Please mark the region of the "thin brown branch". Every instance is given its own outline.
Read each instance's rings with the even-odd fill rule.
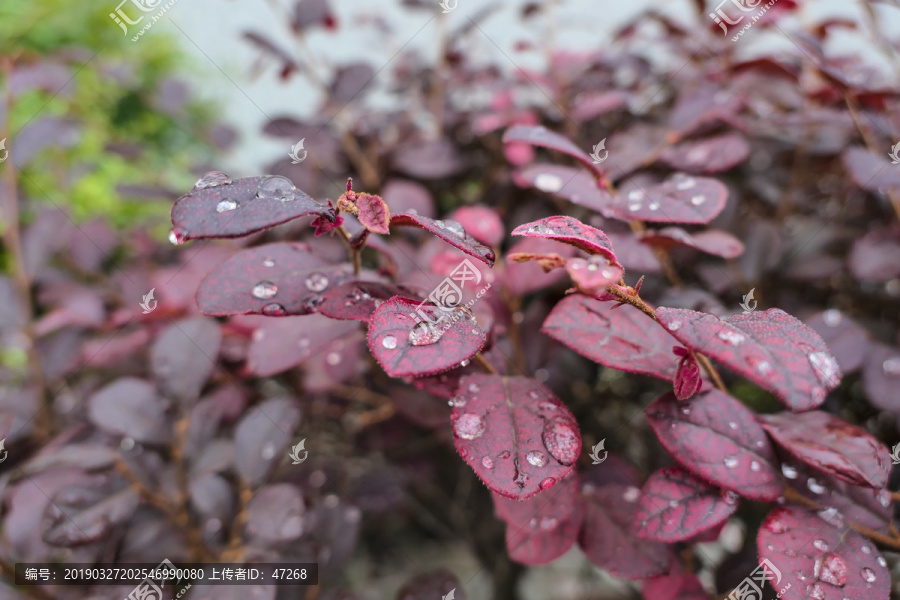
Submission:
[[[475,355],[474,359],[488,374],[498,375],[498,373],[490,363],[489,363],[480,352]]]
[[[341,225],[336,228],[342,240],[344,241],[348,248],[352,265],[354,270],[354,274],[358,275],[361,270],[361,252],[359,248],[354,248],[351,242],[349,233],[343,225]]]

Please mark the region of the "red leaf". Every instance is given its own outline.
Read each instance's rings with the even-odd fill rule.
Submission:
[[[521,225],[513,230],[512,235],[521,236],[546,238],[572,245],[591,254],[604,256],[612,264],[619,267],[612,245],[603,231],[589,226],[572,217],[564,216],[554,216],[530,223]]]
[[[416,226],[427,230],[462,251],[478,259],[492,267],[494,263],[495,257],[493,250],[469,236],[460,224],[453,221],[434,220],[420,215],[406,214],[401,213],[391,216],[389,224],[400,226]]]
[[[239,252],[218,266],[204,278],[197,292],[197,301],[202,313],[213,316],[248,314],[261,314],[269,316],[302,315],[314,312],[327,288],[341,283],[351,276],[346,268],[330,266],[308,251],[306,244],[298,243],[274,243]]]
[[[541,163],[521,168],[513,173],[513,182],[520,187],[534,187],[542,191],[556,195],[578,205],[583,206],[597,212],[601,212],[613,202],[613,195],[604,189],[597,188],[596,179],[582,169]]]
[[[677,467],[670,467],[653,473],[645,484],[635,510],[634,522],[636,534],[647,539],[665,542],[672,542],[685,540],[722,522],[737,510],[738,498],[733,492],[724,491],[703,482]]]
[[[452,218],[461,224],[466,231],[474,238],[480,242],[492,247],[499,246],[505,236],[505,227],[500,217],[494,209],[483,206],[465,206],[458,209],[453,213]]]
[[[593,255],[590,259],[574,258],[568,260],[565,266],[569,275],[580,291],[593,297],[600,297],[605,293],[608,286],[616,283],[624,276],[624,271],[619,267],[611,266],[605,258]]]
[[[637,537],[633,532],[634,515],[640,492],[637,488],[618,484],[611,484],[598,488],[586,485],[583,492],[585,516],[583,528],[579,537],[579,544],[591,562],[614,575],[631,579],[642,579],[661,575],[667,572],[672,557],[670,547],[665,544]]]
[[[558,151],[575,158],[591,171],[602,177],[603,173],[598,166],[594,164],[591,157],[566,137],[557,133],[553,132],[542,126],[516,125],[507,130],[503,136],[503,143],[521,142]]]
[[[750,147],[744,136],[738,133],[732,132],[699,140],[689,141],[667,148],[660,157],[660,161],[677,170],[700,174],[712,174],[727,171],[746,160],[750,153]]]
[[[891,454],[882,444],[862,428],[819,410],[799,414],[783,413],[759,416],[763,427],[776,442],[801,461],[851,483],[876,488],[885,488],[891,467],[888,458]]]
[[[678,363],[675,376],[673,381],[674,393],[677,399],[682,400],[686,400],[690,398],[700,390],[702,384],[701,371],[693,352],[689,351],[685,351]],[[679,351],[685,349],[678,347]]]
[[[643,583],[642,594],[646,600],[708,600],[708,596],[696,575],[692,573],[680,573],[653,578]]]
[[[316,214],[334,222],[335,215],[328,207],[320,204],[294,186],[287,178],[279,176],[250,177],[232,181],[228,176],[217,172],[207,174],[197,182],[199,186],[178,200],[172,208],[173,238],[180,242],[193,239],[239,237],[307,215]]]
[[[380,305],[370,318],[368,332],[368,344],[370,350],[388,375],[392,377],[415,377],[435,374],[455,368],[468,361],[483,348],[486,340],[485,333],[467,315],[454,321],[455,311],[449,319],[432,323],[438,319],[439,309],[431,304],[420,305],[417,301],[395,297]],[[431,321],[420,318],[417,314],[417,310],[424,312]]]
[[[579,482],[576,472],[572,471],[556,485],[545,491],[525,500],[510,499],[492,491],[492,498],[497,518],[523,529],[553,529],[561,522],[573,517],[578,499]]]
[[[691,234],[681,228],[675,227],[667,227],[656,231],[649,231],[640,238],[640,242],[656,247],[666,248],[678,245],[687,246],[709,254],[729,259],[739,257],[744,251],[744,246],[741,241],[728,232],[712,229]]]
[[[649,222],[698,224],[705,224],[713,220],[723,209],[728,198],[728,190],[725,185],[714,179],[677,174],[660,184],[644,189],[635,189],[617,194],[614,199],[602,213],[607,217],[629,221],[637,219]]]
[[[373,313],[382,302],[396,296],[401,296],[413,298],[413,294],[398,286],[370,281],[349,281],[338,286],[332,288],[322,296],[322,302],[317,308],[317,312],[332,319],[368,321]]]
[[[515,262],[507,262],[503,281],[506,288],[514,295],[522,296],[553,285],[565,279],[565,274],[561,271],[544,272],[541,266],[536,262],[519,263]],[[574,247],[547,239],[541,238],[526,238],[514,244],[509,250],[510,254],[524,253],[529,254],[557,254],[564,258],[568,258],[576,255],[577,251]]]
[[[509,556],[514,561],[528,565],[541,565],[546,564],[558,558],[567,552],[575,543],[582,525],[582,516],[580,508],[576,506],[576,512],[567,519],[560,521],[553,519],[541,519],[535,526],[523,528],[511,523],[507,523],[506,534],[506,545]]]
[[[878,408],[896,413],[900,411],[900,395],[898,391],[900,387],[900,349],[881,345],[877,345],[872,348],[867,356],[863,372],[863,383],[864,389],[871,403]]]
[[[808,410],[820,406],[829,390],[836,388],[841,378],[840,368],[817,333],[800,321],[779,309],[736,315],[723,319],[710,314],[684,309],[661,308],[656,311],[658,320],[682,343],[693,350],[705,354],[771,392],[789,408],[795,411]]]
[[[783,493],[777,466],[778,462],[763,428],[755,421],[753,413],[738,401],[716,389],[695,396],[687,401],[678,401],[672,393],[665,394],[649,405],[646,410],[648,422],[663,446],[682,467],[701,479],[755,500],[773,501]]]
[[[358,218],[361,224],[368,230],[372,232],[385,235],[389,234],[390,212],[386,203],[379,196],[363,193],[356,193],[356,205],[358,212]]]
[[[653,376],[671,382],[675,372],[676,362],[671,353],[673,339],[662,328],[653,326],[645,315],[631,306],[622,306],[613,310],[614,304],[603,302],[581,295],[570,295],[560,301],[544,322],[542,332],[589,359],[609,367],[625,371]]]
[[[528,378],[478,374],[466,377],[461,380],[452,418],[457,450],[488,488],[505,497],[524,500],[552,486],[571,471],[581,451],[581,438],[575,419],[566,407],[542,384]]]
[[[840,514],[833,508],[821,511],[818,515],[802,507],[790,505],[776,508],[766,517],[758,533],[757,542],[760,559],[769,561],[769,567],[777,569],[775,581],[771,582],[778,592],[791,585],[781,597],[787,600],[804,600],[811,598],[826,600],[841,600],[845,598],[856,600],[887,600],[890,595],[890,575],[885,562],[872,543],[847,526]]]

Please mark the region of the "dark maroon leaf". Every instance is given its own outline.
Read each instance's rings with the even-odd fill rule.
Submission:
[[[192,191],[178,200],[172,208],[173,238],[177,243],[194,239],[239,237],[307,215],[318,215],[333,221],[334,213],[326,206],[320,204],[295,187],[291,181],[281,176],[252,177],[233,180],[223,173],[213,172],[203,176]]]
[[[759,416],[763,427],[776,442],[799,460],[850,483],[877,488],[885,487],[891,467],[889,460],[890,452],[882,444],[861,427],[855,426],[827,413],[819,411],[811,411],[799,414],[782,413]]]
[[[762,427],[755,421],[754,414],[742,404],[716,388],[685,401],[678,401],[672,393],[663,395],[648,406],[646,412],[648,422],[667,451],[684,469],[701,479],[754,500],[773,501],[781,495],[782,489],[774,451]]]
[[[842,153],[842,159],[845,167],[856,184],[865,190],[877,193],[881,188],[900,187],[900,173],[888,159],[887,153],[883,156],[875,154],[864,148],[856,146],[848,148]]]
[[[465,166],[457,146],[448,139],[442,138],[437,140],[419,141],[410,141],[400,146],[395,152],[391,161],[392,165],[400,172],[417,179],[439,179],[451,176],[461,171]]]
[[[434,217],[434,201],[428,188],[419,183],[401,179],[391,179],[383,185],[382,196],[394,214],[404,213],[415,214],[430,218]]]
[[[544,322],[541,331],[585,357],[611,368],[648,375],[672,382],[676,367],[676,359],[672,356],[671,349],[675,340],[660,327],[655,327],[645,315],[631,306],[622,306],[613,310],[614,304],[597,300],[581,295],[571,295],[560,301]]]
[[[541,163],[523,167],[514,172],[513,180],[519,187],[533,187],[565,199],[575,204],[583,206],[597,212],[601,212],[613,202],[613,195],[604,189],[598,188],[596,180],[590,172],[577,168]]]
[[[247,513],[246,532],[250,537],[264,540],[268,542],[285,542],[299,538],[306,528],[305,504],[300,490],[294,485],[286,483],[278,483],[265,486],[250,501],[246,508]]]
[[[460,309],[447,313],[433,304],[421,304],[413,300],[394,297],[377,308],[369,321],[368,336],[369,349],[387,374],[393,377],[424,376],[446,371],[467,363],[483,348],[487,337],[470,316]]]
[[[800,321],[779,309],[735,315],[724,319],[709,314],[683,309],[661,308],[656,310],[657,320],[688,348],[707,355],[774,394],[789,408],[796,411],[809,410],[822,404],[828,391],[837,387],[841,377],[840,369],[819,335]]]
[[[567,552],[576,543],[582,524],[581,508],[576,505],[575,512],[566,519],[557,521],[553,518],[540,518],[534,526],[521,527],[508,521],[506,529],[506,547],[511,560],[528,565],[541,565],[546,564],[558,558]],[[535,498],[541,498],[542,494]]]
[[[292,26],[295,32],[301,31],[311,26],[321,26],[331,30],[337,27],[337,20],[328,0],[296,0],[294,7],[294,12]]]
[[[360,193],[356,195],[356,206],[358,210],[358,218],[361,224],[368,230],[372,232],[386,235],[389,234],[390,212],[386,203],[378,196],[364,193]]]
[[[900,349],[881,345],[876,345],[871,348],[865,362],[863,373],[863,385],[869,401],[878,408],[895,412],[900,412],[900,395],[898,391],[900,384]]]
[[[703,139],[686,142],[667,148],[660,157],[661,161],[674,169],[697,174],[712,174],[727,171],[746,160],[750,153],[750,147],[745,137],[741,134],[732,132]]]
[[[701,371],[693,352],[680,347],[675,347],[675,353],[681,357],[678,364],[673,382],[674,393],[677,399],[682,400],[686,400],[690,398],[700,390],[702,383]]]
[[[738,498],[736,494],[709,485],[677,467],[670,467],[653,473],[645,484],[635,510],[634,520],[636,534],[647,539],[665,542],[682,541],[717,525],[734,513],[737,508]]]
[[[546,148],[567,154],[580,162],[593,172],[601,176],[602,172],[590,156],[566,137],[562,135],[549,130],[544,126],[522,125],[514,125],[505,132],[502,139],[504,143],[523,143]]]
[[[781,596],[786,600],[805,600],[811,598],[826,600],[888,600],[890,593],[890,577],[886,562],[872,543],[848,527],[842,516],[835,509],[827,509],[817,513],[795,505],[774,508],[765,519],[759,531],[757,542],[760,559],[768,562],[768,571],[774,575],[773,587],[779,592],[790,586]]]
[[[452,418],[457,450],[490,490],[508,498],[524,500],[552,487],[572,470],[581,450],[581,436],[574,418],[566,407],[546,387],[534,380],[527,378],[477,374],[465,377],[460,382]]]
[[[102,539],[115,527],[130,519],[140,501],[137,491],[128,486],[122,486],[114,480],[98,478],[84,484],[65,488],[55,494],[44,512],[42,527],[42,538],[46,543],[56,546],[70,547],[89,543]]]
[[[478,259],[492,267],[494,263],[495,257],[493,250],[469,236],[460,224],[453,221],[434,220],[422,216],[410,214],[393,214],[390,219],[390,224],[398,226],[416,226],[427,230],[462,251]]]
[[[546,238],[569,244],[591,254],[600,255],[606,258],[613,266],[622,267],[618,263],[612,245],[603,231],[589,226],[572,217],[564,216],[554,216],[518,226],[511,235]]]
[[[701,87],[693,87],[687,92],[680,95],[668,118],[669,125],[683,135],[687,135],[705,125],[719,121],[730,123],[744,101],[738,96],[732,93],[707,86]]]
[[[307,315],[300,317],[290,317],[282,319],[266,319],[253,331],[251,344],[247,352],[246,367],[249,373],[264,377],[280,373],[305,362],[311,357],[319,355],[326,350],[329,344],[357,329],[356,323],[348,322],[338,322],[319,315]]]
[[[505,227],[500,217],[494,209],[484,206],[465,206],[456,210],[452,215],[452,219],[460,223],[468,234],[480,242],[492,247],[499,246],[505,236]]]
[[[281,73],[283,77],[287,77],[293,72],[298,70],[298,65],[288,53],[265,37],[253,32],[246,31],[242,34],[244,38],[273,57],[281,61]]]
[[[663,183],[642,189],[637,188],[627,192],[620,192],[602,213],[607,217],[630,221],[636,219],[649,222],[703,224],[709,223],[722,211],[728,198],[728,190],[725,185],[714,179],[684,175],[679,173],[669,178]]]
[[[267,400],[256,406],[245,415],[236,428],[234,436],[235,448],[235,460],[237,471],[252,487],[265,481],[274,467],[287,457],[286,450],[301,420],[301,412],[294,401],[286,398],[277,398]]]
[[[805,323],[819,334],[836,360],[843,373],[848,374],[858,369],[863,363],[864,358],[869,349],[870,345],[867,332],[852,319],[837,309],[830,309],[807,318]],[[870,360],[867,364],[873,364]]]
[[[218,266],[204,278],[197,292],[197,302],[204,314],[215,316],[247,314],[259,314],[270,316],[303,315],[314,312],[328,288],[339,284],[350,278],[349,267],[329,265],[309,251],[304,243],[274,243],[242,251]]]
[[[438,569],[417,576],[406,582],[398,592],[396,598],[398,600],[467,600],[467,597],[457,577],[447,569]]]
[[[198,398],[203,387],[215,366],[222,339],[222,334],[219,326],[214,320],[201,317],[196,317],[179,321],[168,327],[156,341],[151,351],[151,366],[159,389],[172,398],[185,402],[190,402]]]
[[[368,321],[378,306],[384,301],[396,296],[414,297],[411,293],[398,286],[370,281],[349,281],[331,289],[323,295],[322,302],[317,308],[317,312],[332,319]]]
[[[434,397],[428,394],[424,394],[415,388],[395,386],[390,389],[389,395],[393,402],[394,408],[398,414],[421,427],[444,430],[449,421],[452,410],[448,405],[447,399],[451,398],[455,388],[444,398]],[[423,379],[416,379],[417,383]]]
[[[677,573],[653,578],[644,582],[642,589],[643,597],[647,600],[708,600],[708,596],[697,576],[692,573]]]
[[[369,83],[373,80],[375,73],[374,69],[368,64],[364,63],[356,63],[336,70],[328,99],[339,104],[345,104],[354,100],[364,91]]]
[[[153,385],[143,380],[130,377],[124,377],[113,382],[100,390],[89,399],[88,412],[90,420],[102,429],[112,433],[132,438],[138,442],[159,444],[169,442],[171,431],[165,416],[165,408]]]
[[[857,279],[868,281],[887,281],[900,275],[900,238],[895,229],[882,229],[874,229],[855,241],[848,257],[848,265],[850,270]]]
[[[636,502],[641,494],[639,488],[618,484],[610,484],[599,488],[585,486],[583,492],[585,514],[583,527],[579,537],[579,544],[591,562],[614,575],[631,579],[643,579],[667,573],[672,556],[669,545],[637,537],[633,532],[633,527]]]
[[[648,232],[641,237],[641,242],[655,247],[666,248],[677,245],[687,246],[709,254],[729,259],[735,258],[744,253],[744,246],[742,242],[731,234],[724,231],[711,229],[691,234],[681,228],[675,227],[667,227],[662,229]]]
[[[492,491],[492,497],[496,514],[498,518],[519,528],[535,530],[540,529],[549,530],[554,528],[562,522],[574,516],[578,499],[579,481],[574,470],[555,486],[525,500],[510,499]]]

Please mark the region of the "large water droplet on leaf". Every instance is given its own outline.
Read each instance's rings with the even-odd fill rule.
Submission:
[[[267,258],[263,260],[263,266],[268,267],[266,268],[271,268],[275,266],[275,261],[269,258]]]
[[[168,239],[171,244],[176,245],[181,245],[184,241],[184,235],[178,230],[173,228],[168,235]]]
[[[868,555],[871,554],[871,549],[869,546],[865,545],[864,544],[861,548],[861,552],[864,554]]]
[[[296,188],[290,180],[282,176],[272,176],[264,179],[258,184],[257,191],[257,197],[264,199],[270,199],[284,201],[292,199]]]
[[[818,352],[809,354],[808,359],[813,367],[817,377],[822,384],[828,388],[832,388],[838,385],[840,370],[834,358],[829,354],[825,352]]]
[[[807,587],[807,596],[813,600],[825,600],[825,592],[820,584],[815,583]]]
[[[269,281],[261,281],[254,286],[251,293],[255,298],[262,299],[267,299],[277,295],[277,286],[273,283]]]
[[[746,339],[744,335],[738,332],[734,331],[730,329],[724,329],[717,334],[718,338],[726,342],[731,345],[736,346],[742,342]]]
[[[823,494],[827,489],[822,485],[814,478],[810,477],[807,482],[807,486],[809,490],[816,494]]]
[[[724,465],[728,468],[732,468],[736,467],[739,463],[739,462],[736,458],[732,457],[726,457],[723,462]]]
[[[832,552],[829,552],[816,558],[815,569],[817,578],[824,582],[838,587],[842,587],[846,584],[848,576],[848,566],[842,557]]]
[[[438,342],[441,338],[443,334],[443,329],[439,326],[433,323],[426,321],[422,321],[415,325],[410,332],[409,337],[410,344],[414,346],[421,346],[430,345]]]
[[[231,211],[237,208],[237,203],[234,199],[230,198],[226,198],[218,203],[216,207],[216,212],[221,213]]]
[[[463,413],[454,423],[454,431],[457,436],[461,438],[471,440],[480,437],[484,432],[486,425],[482,417],[472,413]]]
[[[538,451],[531,451],[527,453],[526,458],[530,465],[541,467],[547,464],[548,460],[546,455],[542,452]]]
[[[390,335],[386,335],[382,340],[382,344],[384,348],[391,349],[395,349],[397,345],[397,337]]]
[[[750,466],[751,471],[756,472],[760,471],[761,467],[760,463],[756,461],[751,461]]]
[[[703,204],[706,200],[705,196],[701,194],[702,195],[696,195],[691,198],[691,203],[695,206],[699,206]]]
[[[692,188],[696,185],[695,179],[691,177],[686,177],[681,179],[680,179],[676,185],[676,189],[683,191]]]
[[[210,171],[203,175],[195,184],[194,189],[199,190],[230,184],[232,183],[231,177],[220,171]]]
[[[681,322],[676,320],[671,322],[667,325],[668,330],[672,331],[676,331],[681,328],[682,324]]]
[[[562,188],[563,183],[561,178],[553,174],[546,173],[542,173],[537,175],[534,183],[537,188],[543,191],[552,193],[558,191]]]
[[[796,479],[798,476],[798,472],[796,468],[788,464],[784,463],[781,468],[783,473],[786,478],[791,479]]]
[[[284,316],[286,312],[283,306],[277,303],[272,303],[263,307],[261,311],[263,315],[270,316]]]
[[[877,563],[882,567],[887,567],[887,563],[885,559],[881,556],[877,556]]]
[[[465,237],[466,235],[465,229],[463,227],[459,222],[452,220],[445,220],[444,223],[447,230],[453,233],[458,236]]]
[[[494,463],[492,459],[488,456],[484,456],[486,457],[483,457],[481,462],[484,467],[488,469],[492,469],[494,467]]]
[[[571,465],[577,460],[580,449],[580,444],[579,435],[575,428],[567,422],[559,420],[546,422],[542,434],[542,439],[545,446],[553,457],[561,463],[565,465]]]
[[[823,552],[829,550],[830,548],[826,541],[818,538],[814,540],[813,544],[815,548]]]
[[[327,288],[329,281],[327,277],[320,273],[316,272],[308,276],[305,281],[306,288],[314,292],[321,292]]]
[[[787,525],[780,517],[780,515],[776,515],[773,517],[771,517],[765,521],[764,525],[767,530],[771,532],[776,534],[780,534],[785,532],[789,529]]]
[[[867,567],[864,567],[860,572],[862,577],[864,581],[868,583],[872,583],[876,581],[877,577],[874,571]]]
[[[547,477],[538,484],[541,489],[547,489],[551,487],[556,483],[556,479],[552,477]]]

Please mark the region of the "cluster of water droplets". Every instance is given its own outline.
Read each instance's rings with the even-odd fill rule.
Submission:
[[[441,339],[444,333],[444,328],[439,324],[428,321],[420,321],[410,330],[409,337],[409,343],[413,346],[423,346],[435,344]]]

